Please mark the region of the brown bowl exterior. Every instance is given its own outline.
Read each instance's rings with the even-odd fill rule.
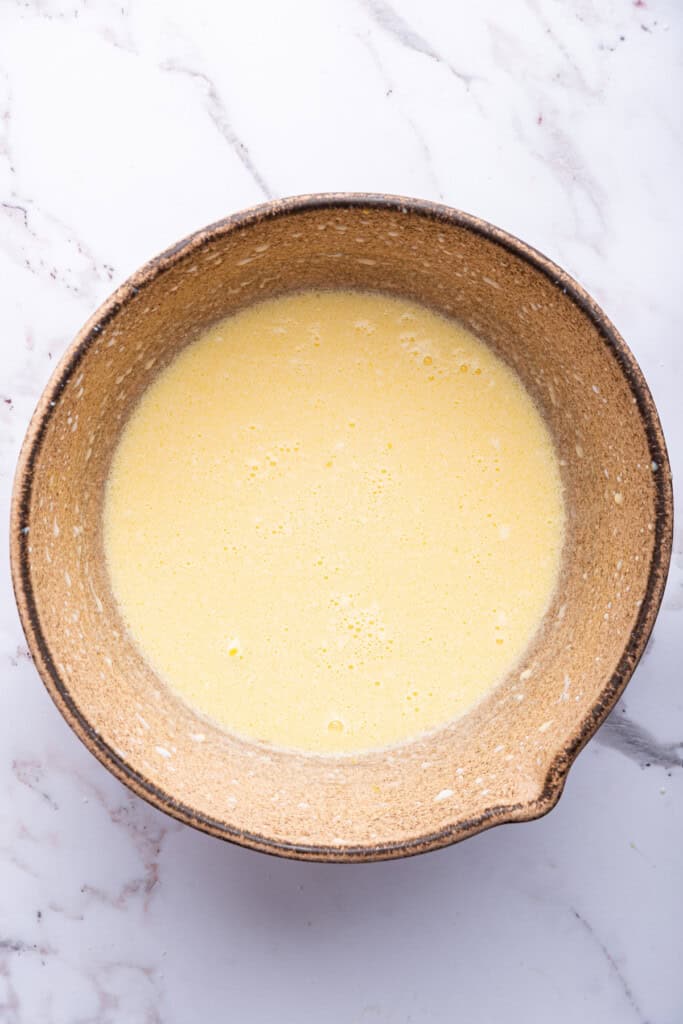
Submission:
[[[94,755],[136,793],[173,816],[208,833],[269,853],[320,861],[360,861],[405,856],[447,845],[499,823],[537,818],[555,806],[571,763],[621,695],[643,651],[660,605],[671,553],[672,499],[669,463],[655,405],[631,352],[599,308],[570,277],[539,253],[490,224],[449,208],[416,200],[380,195],[331,194],[293,198],[261,205],[206,228],[170,249],[136,273],[90,319],[65,353],[37,406],[19,459],[11,515],[12,573],[21,620],[39,673],[63,716]],[[301,288],[361,288],[411,297],[459,320],[488,342],[519,373],[548,421],[561,461],[569,520],[562,580],[543,627],[520,665],[469,715],[413,743],[361,756],[330,758],[270,749],[233,738],[195,715],[156,678],[127,636],[109,588],[102,548],[101,517],[105,480],[119,435],[140,394],[177,352],[209,324],[254,301]]]

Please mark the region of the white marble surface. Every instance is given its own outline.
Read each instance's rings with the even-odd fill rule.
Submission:
[[[143,260],[202,224],[270,196],[325,190],[377,190],[437,198],[489,219],[531,242],[570,270],[601,301],[636,353],[658,401],[677,480],[683,479],[681,231],[683,9],[677,0],[421,0],[321,0],[218,2],[214,0],[0,0],[0,498],[6,522],[14,463],[28,419],[55,359],[92,309]],[[541,822],[499,828],[453,848],[414,860],[357,867],[310,865],[276,860],[223,844],[175,823],[128,793],[81,746],[55,711],[29,660],[16,613],[2,544],[0,617],[0,1020],[4,1024],[184,1024],[189,1021],[378,1024],[474,1022],[676,1024],[683,1019],[683,689],[683,536],[679,529],[669,587],[650,647],[618,709],[575,765],[558,808]]]

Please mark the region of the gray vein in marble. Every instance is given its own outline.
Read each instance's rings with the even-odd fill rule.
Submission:
[[[446,68],[460,81],[469,88],[475,76],[467,75],[459,70],[445,58],[422,36],[417,32],[384,0],[358,0],[377,25],[408,49],[428,57]]]
[[[573,91],[571,83],[563,82],[558,74],[541,88],[529,87],[529,109],[535,114],[533,121],[520,119],[513,109],[510,116],[517,132],[530,153],[542,164],[544,173],[550,173],[562,186],[562,202],[573,213],[574,229],[571,233],[572,241],[577,238],[598,256],[604,259],[604,243],[610,232],[609,215],[610,203],[598,176],[592,173],[590,159],[585,157],[578,144],[576,134],[568,127],[564,113],[564,101]],[[487,26],[493,52],[498,64],[514,79],[526,74],[527,65],[533,58],[533,50],[501,24],[488,20]],[[571,54],[561,45],[562,57],[572,66]],[[564,99],[554,97],[555,92],[564,94]],[[546,27],[543,17],[539,15],[539,22]]]
[[[585,93],[592,95],[597,95],[598,90],[593,90],[588,84],[584,75],[574,57],[561,38],[556,32],[545,15],[539,8],[537,0],[527,0],[529,9],[532,11],[566,64],[574,72],[575,82]]]
[[[593,928],[586,919],[573,905],[571,911],[576,919],[595,944],[601,951],[612,973],[619,983],[625,998],[639,1024],[649,1024],[637,1002],[633,992],[617,962],[604,943],[595,932]]]
[[[128,30],[127,23],[132,10],[128,0],[124,3],[119,0],[111,0],[98,8],[97,4],[90,4],[81,0],[75,0],[70,8],[59,0],[32,0],[31,4],[22,0],[15,0],[15,5],[20,8],[30,8],[30,14],[48,23],[54,22],[64,25],[76,25],[88,28],[104,42],[124,52],[137,55],[139,52]]]
[[[11,666],[16,667],[24,660],[31,662],[34,660],[26,644],[20,644],[22,643],[16,645],[15,655],[9,655],[8,658]]]
[[[433,163],[430,149],[424,136],[418,124],[406,111],[399,101],[398,106],[401,115],[410,128],[415,137],[439,199],[444,200],[444,194],[441,188]],[[396,96],[394,83],[388,74],[378,54],[369,37],[358,35],[356,36],[366,49],[382,81],[386,99]]]
[[[30,273],[51,281],[75,295],[92,301],[97,298],[95,285],[101,281],[110,282],[114,275],[114,267],[110,264],[98,261],[88,244],[76,237],[71,227],[54,216],[42,210],[29,199],[12,192],[8,199],[0,202],[0,208],[10,223],[15,221],[14,239],[11,231],[5,231],[0,241],[12,259]],[[60,240],[71,249],[71,260],[65,261],[62,253],[60,259],[51,263],[49,257],[56,236],[60,236]],[[77,270],[69,263],[84,263],[83,269]]]
[[[28,943],[22,940],[6,938],[8,939],[0,939],[0,953],[35,953],[43,956],[52,954],[54,951],[50,946],[40,946],[34,943]]]
[[[159,967],[136,963],[126,960],[117,961],[101,962],[94,968],[84,973],[92,985],[99,1001],[98,1016],[92,1019],[92,1024],[97,1024],[101,1021],[117,1021],[126,1019],[121,1012],[124,1008],[121,1004],[122,1000],[127,1002],[126,998],[130,973],[141,976],[152,989],[144,1007],[145,1016],[135,1016],[143,1024],[163,1024],[163,1018],[159,1009],[164,993],[163,979]]]
[[[0,995],[0,1020],[5,1024],[23,1024],[24,1019],[21,1010],[21,1001],[20,990],[13,984],[14,980],[12,962],[27,956],[39,957],[41,964],[45,965],[45,958],[56,955],[56,951],[52,946],[35,943],[30,943],[20,939],[10,938],[0,938],[0,980],[4,981],[2,997]]]
[[[0,203],[0,207],[8,211],[12,211],[19,212],[22,216],[24,227],[29,231],[28,214],[25,206],[18,204],[2,201]]]
[[[563,130],[558,123],[548,119],[542,130],[550,142],[549,153],[545,154],[536,149],[536,155],[543,161],[549,163],[560,181],[564,183],[575,221],[576,233],[577,238],[587,245],[599,256],[603,255],[603,239],[609,228],[606,211],[608,204],[603,190],[589,171],[571,135]],[[595,222],[593,226],[587,225],[579,201],[581,195],[593,211]]]
[[[163,71],[184,75],[201,83],[206,91],[206,109],[215,127],[230,147],[265,197],[269,199],[274,198],[275,193],[254,163],[248,148],[232,126],[227,109],[214,83],[207,74],[170,59],[159,66]]]
[[[131,898],[142,894],[143,909],[147,910],[159,883],[160,858],[164,841],[174,828],[173,824],[160,816],[150,819],[144,806],[136,798],[131,796],[112,808],[104,795],[96,785],[87,780],[86,785],[92,795],[100,803],[114,825],[124,830],[138,853],[142,866],[142,873],[126,881],[115,895],[96,887],[86,886],[82,889],[83,894],[95,900],[123,909]]]
[[[19,760],[15,759],[12,763],[12,771],[18,782],[30,789],[55,811],[59,809],[58,805],[44,787],[43,783],[46,773],[42,766],[35,760]]]
[[[619,752],[642,767],[657,766],[669,770],[683,766],[683,740],[668,743],[660,741],[648,730],[631,719],[618,707],[607,719],[596,735],[597,742]]]

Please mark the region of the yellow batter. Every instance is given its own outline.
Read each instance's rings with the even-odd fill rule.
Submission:
[[[565,520],[558,464],[547,428],[519,380],[489,349],[460,326],[412,303],[372,293],[305,292],[258,304],[217,325],[185,350],[145,393],[123,434],[114,458],[106,494],[104,540],[112,587],[133,638],[158,673],[184,700],[233,733],[283,747],[315,752],[351,752],[395,744],[460,716],[499,681],[521,656],[542,619],[558,577]]]

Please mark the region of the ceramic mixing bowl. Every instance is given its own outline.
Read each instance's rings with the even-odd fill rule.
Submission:
[[[621,337],[589,296],[562,270],[522,242],[474,217],[431,203],[385,196],[340,194],[302,197],[266,204],[221,221],[180,242],[137,272],[89,320],[60,361],[36,409],[20,456],[11,517],[12,566],[17,602],[35,664],[53,700],[81,740],[117,777],[158,808],[206,832],[262,851],[315,860],[359,861],[410,855],[454,842],[496,824],[537,818],[555,806],[574,758],[616,702],[643,652],[660,603],[670,556],[672,515],[670,470],[657,413],[641,372]],[[232,737],[194,714],[155,676],[127,634],[111,593],[103,557],[102,510],[105,481],[119,435],[143,391],[180,350],[209,325],[252,302],[301,288],[370,289],[415,299],[465,323],[517,371],[546,419],[561,461],[567,510],[567,530],[561,582],[542,627],[520,665],[468,715],[433,733],[393,749],[346,757],[309,756],[267,748]]]

